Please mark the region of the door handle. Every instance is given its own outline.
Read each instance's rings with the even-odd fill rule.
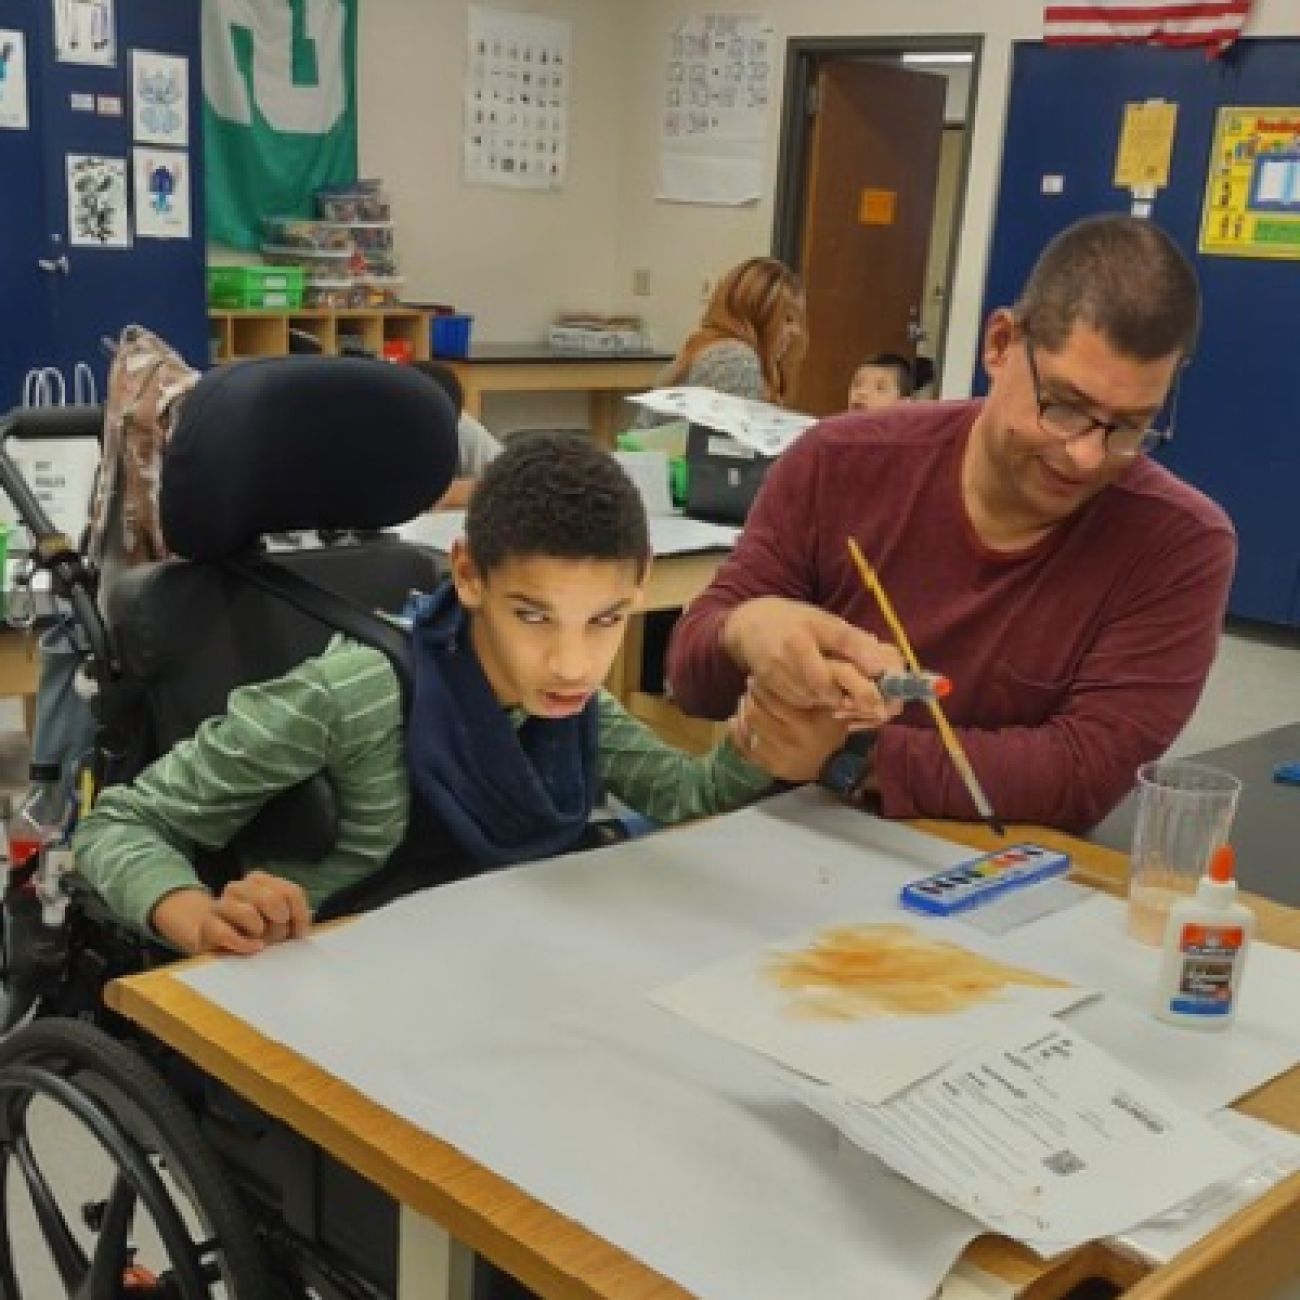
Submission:
[[[70,274],[70,265],[68,257],[64,254],[56,258],[38,258],[38,267],[45,272],[53,274],[57,273]]]
[[[926,340],[929,336],[921,322],[919,309],[915,305],[909,309],[906,331],[909,342],[918,343]]]

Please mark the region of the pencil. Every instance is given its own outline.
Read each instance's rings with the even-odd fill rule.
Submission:
[[[979,815],[992,830],[1001,837],[1006,833],[979,781],[960,741],[947,719],[937,697],[926,701],[943,744],[973,800]],[[847,538],[849,552],[864,584],[872,594],[909,669],[918,674],[923,671],[905,631],[879,579],[854,537]]]

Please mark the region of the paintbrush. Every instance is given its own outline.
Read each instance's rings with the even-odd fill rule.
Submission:
[[[944,745],[974,802],[980,817],[999,837],[1006,834],[1004,826],[996,816],[959,739],[947,719],[936,696],[925,701]],[[865,586],[871,591],[883,616],[908,667],[914,673],[919,674],[923,671],[902,625],[880,581],[854,538],[847,538],[848,549]]]

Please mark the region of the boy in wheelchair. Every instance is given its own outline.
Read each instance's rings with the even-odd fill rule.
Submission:
[[[248,955],[307,932],[315,908],[363,884],[389,862],[412,827],[430,881],[550,855],[576,846],[602,787],[651,820],[667,824],[734,808],[765,792],[775,779],[810,779],[822,756],[774,746],[745,758],[728,738],[699,760],[664,745],[601,687],[641,597],[650,558],[646,521],[639,495],[616,462],[582,438],[537,434],[517,440],[486,472],[468,510],[466,538],[452,552],[450,583],[413,603],[414,693],[410,718],[403,720],[398,679],[382,651],[340,639],[322,654],[274,681],[246,686],[232,693],[225,715],[206,722],[129,784],[106,789],[75,836],[78,869],[115,912],[189,954],[221,951]],[[190,859],[196,845],[211,850],[227,843],[269,797],[322,770],[339,800],[338,837],[333,851],[314,863],[282,862],[246,873],[214,894],[202,885]]]
[[[168,543],[183,556],[125,574],[104,596],[113,644],[92,636],[101,673],[101,726],[114,773],[75,838],[79,869],[94,890],[71,908],[66,972],[37,1001],[37,1021],[0,1042],[0,1183],[15,1168],[28,1186],[66,1294],[96,1300],[146,1293],[186,1300],[390,1296],[395,1285],[396,1212],[380,1191],[148,1039],[127,1047],[80,1019],[127,1030],[97,1007],[102,981],[175,950],[250,953],[305,932],[309,922],[379,904],[414,889],[598,842],[587,823],[602,783],[631,806],[665,823],[736,807],[780,780],[808,779],[824,758],[775,733],[746,758],[728,741],[700,760],[666,747],[599,689],[639,600],[650,556],[641,501],[614,461],[581,440],[538,436],[515,443],[482,480],[447,583],[414,603],[410,640],[370,611],[397,608],[411,586],[431,587],[429,556],[395,543],[373,542],[273,561],[255,550],[255,537],[284,528],[388,526],[424,506],[451,471],[454,421],[425,381],[373,363],[298,359],[221,368],[195,387],[164,462],[161,507]],[[95,1135],[118,1168],[108,1197],[81,1209],[98,1226],[93,1256],[75,1246],[33,1154],[28,1111],[51,1097]],[[156,1283],[127,1284],[136,1204],[173,1230]],[[143,1159],[163,1160],[198,1211],[198,1228],[179,1226]],[[7,1208],[0,1216],[0,1300],[48,1295],[14,1281]],[[266,570],[294,569],[353,599],[325,609]],[[517,1295],[508,1279],[480,1270],[475,1297]],[[186,1100],[147,1070],[141,1048]],[[293,833],[265,817],[280,806]],[[302,484],[284,472],[309,462]],[[210,850],[231,850],[214,872]],[[412,428],[438,426],[421,444]]]

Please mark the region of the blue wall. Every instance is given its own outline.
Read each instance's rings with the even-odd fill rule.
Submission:
[[[1053,235],[1079,217],[1106,211],[1128,211],[1132,196],[1112,185],[1116,152],[1125,105],[1150,98],[1172,100],[1180,106],[1169,186],[1159,192],[1153,218],[1175,238],[1196,265],[1205,297],[1205,326],[1200,346],[1182,384],[1176,440],[1159,455],[1164,463],[1225,506],[1239,531],[1241,554],[1229,610],[1245,618],[1300,626],[1300,422],[1294,395],[1300,371],[1300,262],[1199,256],[1196,249],[1216,112],[1220,106],[1300,106],[1300,40],[1241,41],[1225,58],[1211,61],[1201,52],[1151,49],[1075,50],[1020,43],[1015,51],[1006,140],[985,308],[1012,303],[1038,252]],[[1053,197],[1040,193],[1044,174],[1064,175],[1064,193]]]

